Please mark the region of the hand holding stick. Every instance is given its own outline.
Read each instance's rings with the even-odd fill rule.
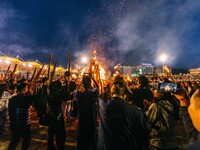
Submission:
[[[169,66],[165,66],[167,65],[163,66],[163,70],[164,69],[166,73],[168,78],[171,78],[172,81],[175,82],[170,71],[170,70]]]
[[[36,81],[40,78],[40,76],[44,67],[44,63],[38,72],[35,78],[35,82]]]

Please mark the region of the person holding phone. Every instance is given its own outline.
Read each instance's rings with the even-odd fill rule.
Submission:
[[[198,150],[200,145],[200,132],[199,134],[200,128],[200,119],[199,121],[200,115],[200,90],[198,89],[195,91],[191,98],[190,99],[186,90],[183,86],[180,87],[182,87],[179,93],[173,95],[180,101],[180,115],[186,132],[188,136],[188,144],[186,144],[185,143],[184,148],[189,149]]]
[[[151,132],[149,136],[149,140],[150,150],[177,150],[178,148],[178,144],[176,136],[176,132],[175,128],[179,117],[178,111],[179,113],[179,108],[178,101],[176,101],[173,97],[170,92],[162,92],[158,90],[154,89],[154,101],[146,112],[147,117],[152,126],[152,128]]]
[[[187,93],[183,87],[184,86],[180,86],[183,88],[181,88],[179,93],[174,94],[175,97],[179,100],[180,104],[180,117],[182,121],[186,132],[188,137],[188,141],[189,143],[193,143],[198,141],[200,140],[199,137],[200,135],[198,131],[200,131],[200,95],[200,91],[198,88],[192,96],[190,99]]]

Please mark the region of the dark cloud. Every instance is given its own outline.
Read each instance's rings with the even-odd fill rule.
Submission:
[[[22,0],[13,0],[11,1],[4,1],[0,2],[0,49],[6,54],[12,56],[19,54],[26,60],[30,59],[34,60],[47,61],[49,53],[52,53],[54,60],[66,67],[67,62],[67,54],[70,50],[72,54],[72,61],[75,63],[80,62],[80,57],[87,54],[91,55],[93,49],[96,49],[101,61],[111,66],[120,63],[128,65],[136,65],[143,62],[155,64],[157,66],[162,65],[158,57],[163,53],[168,54],[168,59],[165,63],[171,66],[188,68],[195,67],[199,67],[200,62],[198,57],[200,54],[199,47],[200,49],[200,27],[200,2],[197,0],[176,0],[172,1],[164,0],[156,0],[152,1],[146,0],[117,0],[113,1],[103,0],[66,0],[57,1],[53,0],[36,0],[32,1]]]

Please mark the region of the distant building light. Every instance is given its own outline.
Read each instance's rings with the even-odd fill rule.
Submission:
[[[26,64],[24,63],[21,65],[26,66]]]
[[[31,68],[32,66],[32,64],[30,64],[27,66]]]
[[[135,73],[130,76],[135,77],[138,75]]]
[[[139,69],[139,74],[142,74],[142,69]]]

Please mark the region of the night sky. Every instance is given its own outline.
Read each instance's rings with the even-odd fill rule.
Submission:
[[[168,56],[168,60],[164,64],[174,67],[186,69],[200,67],[200,1],[198,0],[107,0],[0,0],[0,50],[7,55],[15,57],[18,53],[24,60],[38,60],[44,63],[48,62],[49,53],[53,54],[53,61],[57,60],[59,65],[67,66],[67,55],[70,50],[72,57],[72,64],[79,63],[82,56],[86,55],[91,56],[92,50],[96,49],[100,60],[104,65],[113,66],[119,63],[126,65],[137,65],[143,63],[150,63],[160,67],[162,63],[158,56],[164,53]]]

